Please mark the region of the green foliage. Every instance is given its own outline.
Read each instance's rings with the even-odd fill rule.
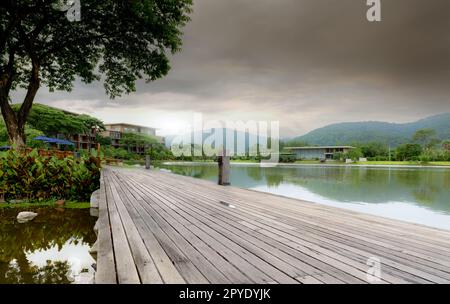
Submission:
[[[341,152],[338,152],[333,154],[333,159],[339,161],[343,161],[345,157],[345,154]]]
[[[434,129],[429,128],[427,129],[423,129],[416,131],[412,138],[414,142],[421,144],[421,145],[427,149],[430,149],[437,145],[437,144],[441,141],[436,137],[437,133]]]
[[[287,154],[283,153],[279,155],[279,161],[282,163],[292,163],[296,161],[296,155],[294,154]]]
[[[122,135],[121,140],[121,144],[126,145],[124,146],[130,147],[135,146],[144,147],[147,145],[157,144],[158,142],[157,138],[156,138],[152,136],[140,133],[130,132],[124,132]]]
[[[383,157],[387,157],[389,152],[388,146],[382,143],[376,142],[369,142],[371,143],[356,144],[354,145],[359,147],[364,157],[368,158]]]
[[[446,140],[442,141],[441,145],[443,150],[450,152],[450,140]]]
[[[96,137],[96,142],[98,143],[102,146],[111,146],[112,142],[112,138],[108,136],[106,137],[100,136],[102,135],[97,134]]]
[[[100,130],[104,130],[103,122],[93,117],[86,115],[79,115],[44,105],[39,104],[35,104],[31,110],[28,119],[29,126],[33,128],[41,131],[46,135],[56,137],[57,134],[63,134],[67,136],[77,134],[87,134],[91,132],[92,128],[97,128]],[[16,104],[12,107],[17,112],[20,106],[20,105]]]
[[[30,154],[19,153],[11,149],[0,158],[0,196],[4,196],[5,200],[16,199],[40,200],[52,198],[76,200],[79,201],[88,201],[92,192],[99,188],[100,171],[96,164],[97,160],[91,157],[85,159],[77,160],[71,158],[67,158],[60,160],[55,157],[40,157],[35,149]]]
[[[38,141],[34,141],[33,138],[44,134],[42,131],[38,130],[32,128],[27,124],[25,128],[25,134],[27,139],[26,143],[28,147],[35,148],[41,148],[45,146],[44,142]],[[0,118],[0,146],[7,145],[9,145],[9,140],[7,131],[3,119]]]
[[[346,158],[351,159],[356,161],[357,160],[362,157],[363,157],[363,153],[361,148],[356,148],[352,149],[344,154],[344,158]]]
[[[11,1],[2,1],[0,6],[1,42],[6,42],[1,54],[1,66],[5,65],[10,52],[15,51],[16,59],[13,63],[16,76],[12,88],[27,87],[30,73],[31,55],[40,67],[41,84],[45,85],[51,90],[70,90],[76,77],[87,83],[100,79],[97,71],[105,75],[104,84],[107,93],[112,97],[135,91],[135,80],[142,78],[151,81],[166,75],[169,69],[168,51],[173,53],[181,49],[181,29],[189,20],[188,14],[191,10],[192,0],[161,1],[153,0],[130,1],[126,0],[82,0],[82,13],[80,22],[71,22],[63,11],[54,8],[61,3],[59,0],[43,1],[25,0],[27,1],[15,1],[13,5],[7,4]],[[27,37],[21,33],[28,33]],[[11,25],[5,33],[7,26]]]
[[[293,139],[295,140],[291,140],[284,142],[280,141],[280,149],[283,149],[285,147],[303,147],[308,146],[308,143],[305,141],[299,140]]]
[[[126,150],[122,148],[115,148],[111,146],[106,146],[108,147],[103,146],[101,149],[104,157],[117,159],[126,160],[131,160],[139,158],[139,157],[140,156],[135,153],[129,152]]]
[[[153,145],[148,149],[147,154],[151,156],[149,157],[153,160],[170,160],[174,158],[174,157],[171,151],[166,147],[162,144],[158,143]]]
[[[409,143],[410,144],[404,144],[397,147],[395,154],[397,160],[408,161],[414,161],[418,160],[423,150],[421,146],[422,145]]]

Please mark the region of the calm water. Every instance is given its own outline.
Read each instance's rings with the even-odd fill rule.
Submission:
[[[292,197],[314,202],[407,221],[450,230],[450,169],[404,168],[333,167],[328,166],[289,166],[262,168],[257,165],[234,164],[231,171],[231,183],[235,186]],[[217,181],[217,166],[213,164],[166,164],[161,166],[175,173],[213,181]]]
[[[35,284],[62,283],[71,283],[83,277],[88,279],[94,271],[91,265],[95,262],[88,252],[95,241],[96,237],[93,231],[93,227],[96,219],[89,215],[89,210],[41,208],[38,209],[25,209],[29,211],[37,212],[38,216],[31,222],[21,224],[16,221],[17,212],[26,210],[11,209],[0,209],[0,284],[30,283]]]

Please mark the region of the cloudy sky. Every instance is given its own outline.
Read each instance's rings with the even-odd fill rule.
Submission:
[[[366,18],[366,0],[195,0],[192,20],[185,29],[183,50],[172,58],[172,68],[168,76],[151,84],[139,83],[136,93],[112,101],[107,98],[101,83],[86,85],[77,83],[73,91],[50,93],[44,88],[40,90],[36,101],[78,112],[90,113],[108,122],[127,122],[162,128],[162,134],[173,132],[192,119],[192,112],[203,113],[205,119],[238,120],[280,120],[281,136],[301,135],[315,128],[336,122],[376,120],[395,122],[409,122],[426,116],[450,111],[450,0],[382,0],[382,22],[369,23]]]

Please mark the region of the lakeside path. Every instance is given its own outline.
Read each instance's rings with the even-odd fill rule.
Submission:
[[[381,273],[378,283],[450,283],[450,232],[423,226],[283,197],[232,187],[223,187],[207,181],[155,170],[133,169],[106,167],[102,170],[101,187],[98,193],[99,219],[95,227],[98,233],[96,283],[367,283],[369,269],[379,260]]]

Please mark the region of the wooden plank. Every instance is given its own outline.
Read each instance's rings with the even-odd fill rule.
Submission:
[[[199,244],[199,240],[195,240],[189,237],[189,244],[185,240],[178,238],[174,238],[178,245],[182,245],[185,251],[197,268],[207,277],[210,282],[215,283],[230,283],[229,279],[222,274],[213,266],[213,264],[205,260],[206,257],[210,258],[215,256],[213,255],[216,253],[209,248],[210,247],[204,249],[208,251],[206,256],[201,256],[196,250],[203,248],[202,244]],[[221,267],[225,267],[228,265],[222,265],[216,260],[214,260],[217,266]],[[135,202],[142,205],[146,203],[141,199]],[[126,188],[123,188],[123,193],[129,193]],[[174,230],[169,231],[165,229],[166,233],[171,232]],[[228,267],[226,270],[228,271]]]
[[[257,208],[258,207],[253,207],[252,209],[252,213],[256,214],[255,213],[257,214],[258,213]],[[427,257],[422,255],[422,256],[419,257],[423,258],[425,257],[426,259]],[[266,212],[268,212],[267,210]],[[446,258],[446,255],[445,256]]]
[[[429,283],[450,283],[450,277],[450,233],[436,229],[282,197],[231,187],[222,187],[206,181],[152,170],[127,170],[115,168],[109,168],[102,173],[101,182],[105,204],[99,203],[99,256],[96,282],[117,280],[121,283],[135,280],[150,282],[158,282],[219,283],[237,282],[318,284],[323,283],[367,283],[367,257],[375,256],[382,260],[382,274],[381,283]],[[108,275],[104,270],[107,260],[114,265]],[[108,252],[108,233],[110,246]]]
[[[240,244],[244,246],[248,245],[248,243],[249,242],[241,237],[246,235],[239,232],[237,233],[241,235],[237,237],[235,240]],[[298,269],[315,269],[308,265],[303,263],[302,262]],[[205,220],[208,216],[204,214],[199,213],[201,212],[196,211],[200,217],[201,218]],[[341,282],[339,280],[330,278],[332,283],[337,283]],[[276,252],[276,254],[273,254],[273,257],[279,256],[281,252]],[[289,267],[291,271],[296,268],[291,266],[287,266]],[[355,280],[351,280],[351,282],[355,282],[356,281],[360,282],[362,281]],[[229,230],[230,228],[231,227],[227,227],[225,231],[225,232]],[[286,256],[282,256],[284,260],[285,258],[290,259]],[[214,222],[210,222],[211,225],[214,226]],[[345,277],[345,274],[341,274],[342,277]],[[167,192],[165,192],[165,195],[167,195]],[[254,251],[254,247],[253,249],[249,249]],[[297,267],[298,265],[300,263],[297,263]],[[222,232],[224,231],[222,228]],[[242,240],[238,239],[242,238]],[[144,187],[146,186],[141,186]]]
[[[95,279],[95,284],[113,284],[117,283],[114,256],[109,219],[109,215],[107,207],[106,196],[103,176],[102,174],[101,185],[99,192],[99,218],[97,222],[98,228],[98,237],[97,242],[98,246]]]
[[[107,199],[110,221],[115,258],[116,271],[119,284],[136,284],[140,283],[139,275],[135,264],[121,220],[114,202],[114,198],[111,189],[111,183],[108,182],[109,177],[105,176],[106,195]]]
[[[117,191],[117,185],[112,178],[111,181],[111,186],[114,185],[112,188],[112,193],[116,207],[123,224],[127,239],[128,240],[135,264],[138,271],[141,282],[145,284],[158,284],[163,283],[163,281],[152,258],[148,252],[130,215],[125,207],[123,202]]]

